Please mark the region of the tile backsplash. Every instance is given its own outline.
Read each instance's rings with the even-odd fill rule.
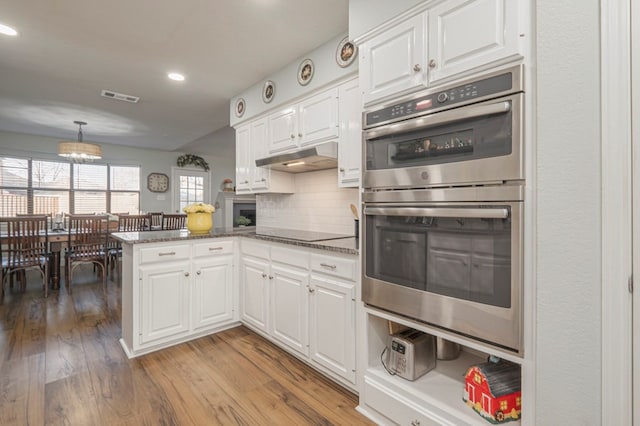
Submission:
[[[339,188],[337,182],[337,173],[335,169],[329,169],[313,172],[301,173],[294,175],[295,183],[295,194],[257,194],[256,201],[257,227],[281,228],[345,234],[354,235],[354,218],[349,206],[351,204],[358,206],[358,188]]]

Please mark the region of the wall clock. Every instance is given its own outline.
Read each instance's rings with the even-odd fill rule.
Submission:
[[[167,174],[161,173],[154,173],[149,174],[147,178],[147,188],[152,192],[167,192],[169,188],[169,178]]]

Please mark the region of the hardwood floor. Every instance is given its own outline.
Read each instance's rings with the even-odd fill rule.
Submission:
[[[103,293],[101,281],[88,266],[75,276],[73,295],[67,295],[66,290],[51,291],[45,300],[36,276],[30,277],[26,293],[7,289],[4,302],[0,307],[0,425],[227,425],[354,425],[371,423],[355,411],[357,397],[324,377],[245,327],[240,327],[163,350],[131,360],[127,359],[118,342],[120,335],[120,289],[115,281],[108,280],[108,293]]]

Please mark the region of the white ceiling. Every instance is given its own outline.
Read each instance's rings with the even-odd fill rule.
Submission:
[[[230,98],[347,29],[349,0],[12,0],[0,0],[0,23],[12,26],[20,33],[17,37],[0,36],[0,130],[72,139],[78,134],[74,119],[89,122],[83,130],[85,140],[147,148],[175,150],[227,125]],[[102,89],[142,97],[138,105],[100,97]],[[171,70],[186,74],[186,81],[180,83],[169,80],[166,75]]]

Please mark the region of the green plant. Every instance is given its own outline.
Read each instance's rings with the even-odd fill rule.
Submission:
[[[239,216],[237,220],[236,221],[237,224],[241,226],[246,226],[250,224],[251,224],[251,220],[248,218],[244,216]]]
[[[182,167],[189,165],[193,165],[197,167],[203,168],[205,171],[209,171],[210,168],[207,162],[203,158],[193,154],[185,154],[177,158],[177,166]]]

